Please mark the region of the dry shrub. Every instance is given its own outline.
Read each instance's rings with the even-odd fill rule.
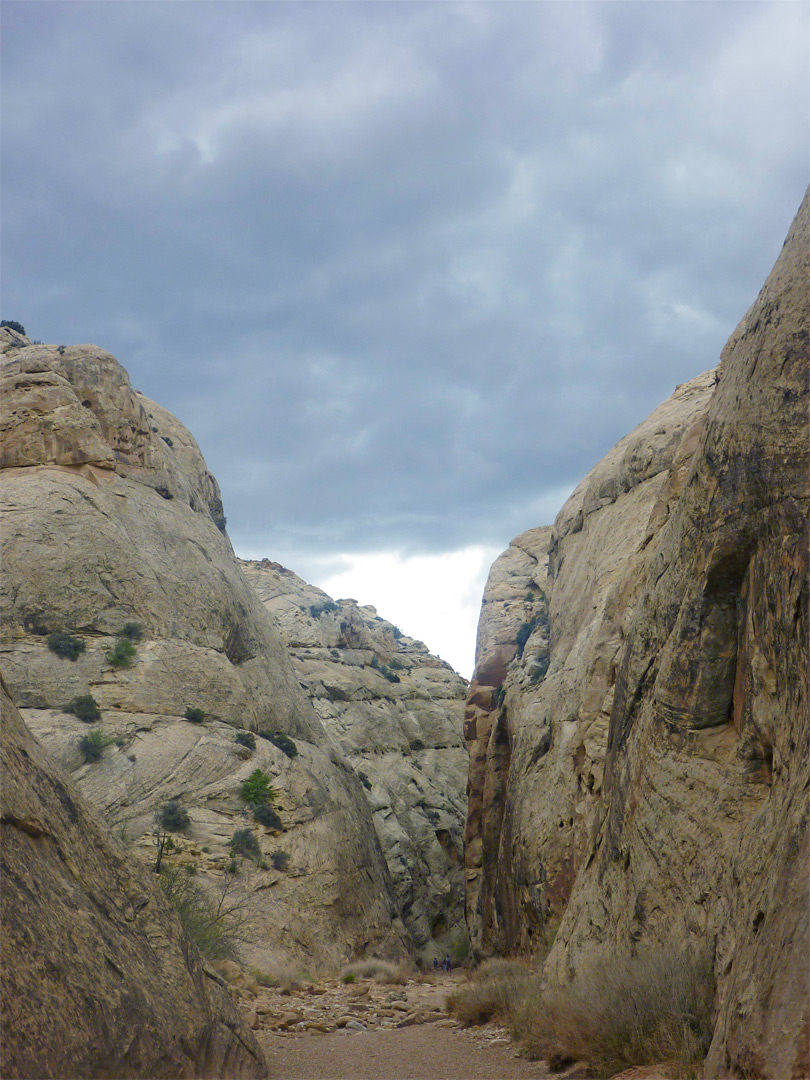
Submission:
[[[583,971],[566,987],[541,991],[537,983],[525,985],[529,992],[513,1003],[509,1013],[513,1029],[531,1058],[542,1058],[557,1066],[571,1060],[586,1060],[597,1077],[609,1077],[631,1067],[667,1063],[676,1077],[695,1076],[711,1040],[714,988],[711,959],[708,953],[661,947],[634,958],[619,957],[607,958]]]
[[[348,976],[352,976],[356,979],[360,978],[373,980],[379,983],[405,985],[411,973],[410,967],[405,963],[398,964],[374,958],[370,958],[350,964],[341,971],[341,980],[345,982]]]
[[[475,970],[469,982],[446,997],[446,1009],[465,1026],[479,1025],[494,1019],[506,1020],[517,1005],[527,994],[527,984],[535,980],[531,972],[521,961],[493,959],[484,962]]]
[[[301,990],[315,981],[309,973],[294,969],[283,968],[272,971],[253,969],[251,973],[257,983],[263,987],[279,989],[288,993],[294,991]]]

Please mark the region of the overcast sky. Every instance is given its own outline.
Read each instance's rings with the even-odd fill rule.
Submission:
[[[778,253],[808,180],[808,3],[662,2],[266,3],[3,1],[3,318],[19,320],[33,338],[56,343],[95,343],[115,353],[139,389],[177,414],[195,435],[222,488],[230,535],[238,554],[276,558],[327,589],[339,582],[470,674],[472,630],[483,576],[492,557],[523,529],[550,522],[581,475],[681,382],[714,365],[724,342],[760,288]]]

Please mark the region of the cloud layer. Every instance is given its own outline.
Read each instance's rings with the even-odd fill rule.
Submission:
[[[435,553],[476,545],[500,547],[522,529],[550,520],[566,493],[598,458],[679,383],[716,363],[720,349],[769,271],[808,179],[807,3],[308,3],[6,3],[4,8],[4,318],[19,319],[36,339],[97,343],[118,355],[137,387],[175,412],[192,428],[221,484],[235,547],[283,559],[375,550]]]

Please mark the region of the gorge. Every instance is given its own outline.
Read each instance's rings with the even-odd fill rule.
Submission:
[[[484,596],[472,684],[371,608],[328,596],[271,559],[237,561],[227,536],[220,492],[192,435],[167,411],[136,391],[116,358],[96,347],[40,345],[3,328],[2,494],[3,876],[2,908],[4,1076],[94,1076],[264,1076],[262,1054],[220,975],[200,958],[154,880],[156,814],[175,801],[190,818],[168,861],[209,889],[230,877],[251,913],[241,956],[254,969],[289,963],[331,966],[370,956],[428,964],[468,933],[474,957],[546,955],[543,977],[561,986],[605,955],[639,956],[651,943],[709,944],[717,996],[705,1077],[808,1076],[808,897],[810,750],[808,695],[808,197],[760,294],[730,338],[717,368],[684,384],[590,471],[551,525],[518,536],[492,567]],[[261,822],[241,792],[258,770],[273,787],[272,816]],[[89,729],[75,702],[90,697],[97,704],[101,754],[86,761],[78,744]],[[48,645],[59,632],[80,643],[72,660]],[[254,836],[256,858],[233,854],[238,831]]]

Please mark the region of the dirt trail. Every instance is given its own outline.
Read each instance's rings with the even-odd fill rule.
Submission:
[[[276,1080],[546,1080],[550,1075],[544,1062],[530,1062],[518,1056],[506,1030],[494,1025],[464,1030],[444,1010],[445,998],[460,977],[453,974],[423,981],[410,980],[403,986],[379,984],[366,980],[350,986],[334,981],[288,994],[264,988],[249,1008],[251,1024],[268,1060],[270,1077]]]

